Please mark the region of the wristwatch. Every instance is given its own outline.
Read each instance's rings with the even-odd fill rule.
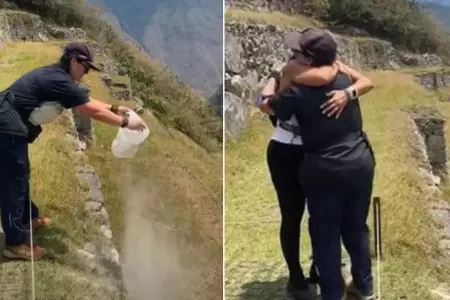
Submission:
[[[349,99],[350,100],[354,100],[358,98],[358,94],[356,90],[353,86],[352,86],[348,87],[348,88],[344,90],[346,94]]]
[[[124,116],[122,119],[122,123],[121,127],[124,128],[126,128],[128,126],[129,122],[129,120],[127,116]]]

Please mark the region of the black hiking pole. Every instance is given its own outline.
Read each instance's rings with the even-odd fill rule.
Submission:
[[[374,233],[375,251],[376,257],[380,259],[382,258],[382,248],[381,227],[381,201],[380,197],[374,197],[373,200],[373,209],[374,215],[373,213],[374,227]]]
[[[382,249],[381,226],[381,201],[380,197],[373,197],[374,223],[374,234],[375,250],[377,265],[377,295],[376,299],[381,299],[381,281],[380,283],[381,277],[381,268],[380,264],[382,256]]]

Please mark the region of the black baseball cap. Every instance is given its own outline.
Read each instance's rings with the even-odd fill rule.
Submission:
[[[80,43],[69,43],[64,49],[64,54],[68,55],[69,57],[73,57],[75,58],[79,61],[83,63],[91,69],[96,71],[100,71],[100,68],[94,64],[94,56],[91,50],[86,44]]]
[[[320,63],[321,64],[332,64],[336,58],[337,52],[337,43],[330,33],[326,31],[314,28],[308,28],[300,32],[290,32],[286,34],[284,39],[285,45],[296,53],[296,61],[302,64],[308,65]]]

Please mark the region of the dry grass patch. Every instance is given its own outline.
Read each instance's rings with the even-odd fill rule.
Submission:
[[[248,11],[236,9],[227,9],[225,13],[225,18],[226,22],[235,21],[248,23],[253,24],[262,24],[279,26],[284,27],[304,28],[307,27],[323,27],[322,23],[314,19],[299,15],[295,16],[288,15],[280,12],[272,11]]]

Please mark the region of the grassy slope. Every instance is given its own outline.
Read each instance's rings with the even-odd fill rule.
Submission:
[[[262,24],[284,26],[296,27],[303,28],[312,26],[321,27],[321,23],[318,21],[311,18],[304,16],[291,16],[280,12],[272,11],[263,11],[256,13],[252,11],[245,11],[237,9],[227,9],[225,13],[225,19],[228,21],[238,21],[245,22],[253,24]]]
[[[114,160],[109,150],[117,129],[96,124],[97,146],[88,152],[90,162],[95,168],[103,185],[103,191],[112,224],[117,246],[121,247],[121,234],[124,226],[122,192],[124,178],[121,175],[124,169],[140,178],[142,184],[158,187],[160,197],[166,206],[165,210],[152,208],[150,201],[145,213],[150,219],[163,222],[177,231],[185,250],[203,259],[202,267],[206,264],[217,273],[221,273],[221,179],[222,170],[220,156],[209,154],[180,133],[173,130],[169,132],[153,117],[146,115],[145,119],[152,131],[151,137],[134,160],[127,162]],[[46,127],[42,136],[31,148],[32,180],[32,195],[41,208],[44,215],[52,216],[55,222],[51,229],[39,235],[38,239],[43,246],[50,247],[55,253],[70,256],[69,250],[75,250],[72,246],[79,247],[91,238],[95,238],[89,227],[83,229],[84,216],[83,209],[86,188],[75,177],[74,164],[77,158],[70,152],[73,148],[65,139],[66,126],[60,121]],[[60,53],[59,45],[55,43],[17,43],[0,48],[0,65],[2,69],[0,76],[0,89],[5,88],[22,74],[36,67],[54,62]],[[55,262],[40,262],[35,265],[36,279],[36,292],[40,299],[80,299],[82,293],[95,299],[95,288],[88,283],[75,283],[72,277],[63,275],[68,273],[69,269],[64,260]],[[102,84],[98,74],[90,74],[85,82],[92,88],[93,97],[110,101],[106,89]],[[210,274],[203,285],[207,287],[208,295],[221,295],[221,278]],[[25,277],[29,278],[29,269],[25,269]],[[61,296],[67,293],[72,296]],[[155,211],[161,215],[155,216]]]
[[[365,127],[373,144],[378,162],[374,194],[382,198],[384,258],[381,268],[381,284],[383,299],[398,299],[402,296],[413,299],[431,299],[428,293],[429,287],[435,287],[438,282],[449,282],[448,268],[439,269],[431,263],[431,259],[436,257],[438,248],[435,224],[426,211],[427,203],[430,199],[417,173],[418,162],[414,160],[411,145],[414,141],[411,124],[402,108],[413,105],[422,105],[437,108],[446,118],[450,117],[450,104],[437,101],[438,96],[424,89],[415,83],[410,72],[400,72],[380,71],[367,73],[376,85],[376,89],[362,99]],[[266,165],[265,149],[272,130],[269,122],[258,114],[251,120],[248,130],[239,140],[226,143],[226,150],[226,268],[227,276],[226,291],[231,299],[237,299],[238,294],[251,294],[251,281],[259,281],[259,285],[253,284],[253,288],[257,287],[261,288],[261,282],[272,281],[265,286],[277,285],[278,278],[286,276],[278,239],[279,214],[275,196]],[[307,233],[302,236],[302,260],[307,266],[310,249]],[[262,17],[257,13],[241,13],[248,19],[254,14],[256,18],[270,24],[273,19]],[[272,268],[264,274],[264,265],[278,264],[282,266],[278,272]],[[243,262],[258,262],[258,265],[250,269],[241,266]],[[249,272],[259,272],[259,275],[251,276]],[[247,299],[258,299],[256,295]],[[447,123],[446,133],[450,129]]]

